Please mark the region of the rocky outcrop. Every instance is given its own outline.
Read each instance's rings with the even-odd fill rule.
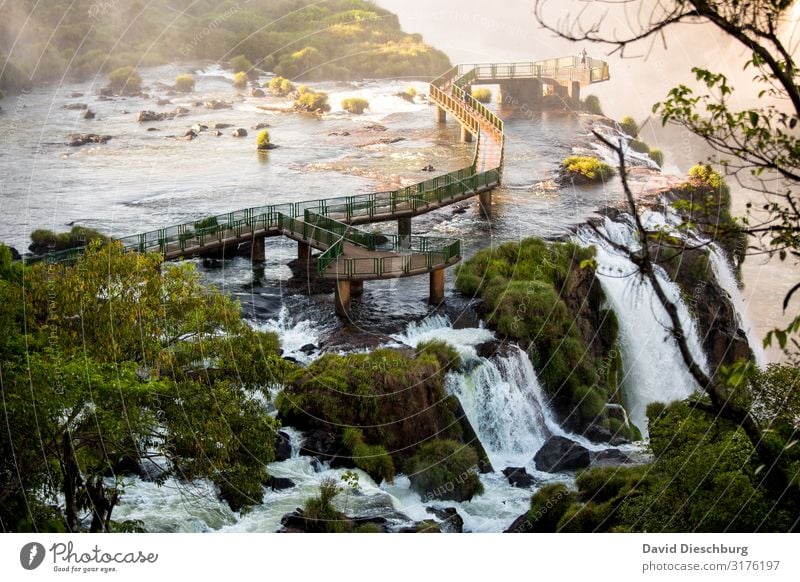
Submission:
[[[237,128],[237,129],[233,131],[231,135],[236,138],[238,138],[247,137],[248,133],[246,129],[242,128]]]
[[[554,435],[549,438],[536,454],[534,460],[537,470],[553,473],[565,471],[574,471],[588,467],[591,462],[590,452],[584,446],[564,437]]]
[[[73,103],[71,104],[66,104],[62,106],[62,109],[69,110],[87,110],[89,106],[85,103]]]
[[[213,110],[230,109],[232,108],[232,104],[216,99],[212,99],[204,102],[203,104],[205,108]]]
[[[349,452],[343,443],[339,435],[328,430],[322,429],[315,429],[306,433],[301,446],[300,455],[315,457],[321,461],[330,463],[332,467],[343,466],[352,466],[352,461]]]
[[[78,147],[90,144],[104,144],[113,138],[109,135],[87,134],[70,134],[68,137],[67,145],[73,147]]]
[[[458,513],[456,509],[452,507],[444,508],[426,507],[426,511],[432,514],[442,522],[438,524],[441,532],[444,533],[463,533],[463,527],[464,523],[463,519]]]
[[[275,461],[279,462],[287,460],[291,458],[292,450],[291,448],[290,437],[285,431],[279,431],[276,433],[275,444]]]
[[[274,491],[282,490],[291,488],[297,485],[290,479],[271,476],[265,481],[265,487],[267,487]]]

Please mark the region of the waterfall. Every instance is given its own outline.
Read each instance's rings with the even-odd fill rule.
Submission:
[[[739,327],[744,331],[751,349],[757,366],[763,368],[766,364],[766,358],[762,343],[756,334],[754,328],[747,315],[747,307],[730,263],[724,253],[715,243],[709,246],[709,259],[715,277],[720,286],[726,293],[735,311]]]
[[[319,326],[309,320],[301,320],[293,322],[287,307],[283,304],[277,319],[271,319],[264,323],[252,324],[257,330],[276,333],[279,337],[281,347],[285,356],[289,356],[304,364],[308,364],[320,355],[318,351],[308,355],[300,349],[309,344],[318,345],[319,337]]]
[[[588,227],[578,230],[577,239],[582,244],[595,246],[597,250],[597,274],[606,296],[607,306],[613,309],[619,322],[620,340],[624,372],[624,399],[631,421],[646,434],[646,406],[653,402],[669,402],[684,399],[694,392],[697,387],[682,358],[677,343],[670,335],[669,317],[656,297],[651,284],[639,276],[637,268],[628,258]],[[656,268],[657,276],[668,298],[677,306],[681,323],[686,332],[691,353],[702,368],[707,369],[707,360],[701,344],[697,327],[682,298],[679,286],[671,281],[661,269]],[[607,218],[599,230],[616,244],[634,249],[639,246],[631,224],[614,222]]]

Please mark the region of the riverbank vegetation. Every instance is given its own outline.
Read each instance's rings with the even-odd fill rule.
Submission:
[[[0,80],[0,87],[14,92],[37,83],[65,79],[85,80],[125,66],[145,67],[175,62],[205,60],[229,62],[234,71],[257,75],[256,69],[270,71],[292,79],[319,80],[343,80],[369,78],[435,77],[452,67],[446,55],[424,43],[420,35],[402,33],[397,16],[365,0],[336,0],[308,5],[292,1],[253,0],[246,3],[221,3],[210,0],[155,0],[142,7],[137,3],[97,2],[93,0],[41,2],[22,0],[0,6],[0,40],[0,60],[4,65]],[[13,39],[26,39],[13,45]]]
[[[561,168],[563,178],[577,184],[582,183],[604,182],[613,176],[614,172],[613,168],[609,165],[595,157],[591,156],[569,156],[562,161]]]
[[[355,97],[343,99],[341,105],[344,110],[351,113],[359,115],[369,108],[369,102],[367,99]]]

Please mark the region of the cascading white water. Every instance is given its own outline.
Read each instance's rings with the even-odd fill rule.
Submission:
[[[668,315],[656,297],[651,284],[639,276],[637,268],[628,258],[591,229],[587,227],[579,230],[577,238],[581,244],[595,246],[597,250],[597,273],[609,307],[613,309],[619,322],[620,338],[624,372],[624,397],[630,420],[646,434],[646,406],[653,402],[669,402],[686,398],[698,388],[683,360],[676,342],[671,336]],[[657,276],[667,296],[678,308],[681,324],[686,332],[691,353],[701,367],[707,369],[707,360],[700,341],[696,325],[681,296],[680,288],[668,278],[664,272],[657,268]],[[614,222],[607,218],[599,230],[613,243],[632,249],[639,248],[631,224]]]
[[[747,315],[747,307],[730,263],[724,253],[715,243],[709,246],[709,257],[712,270],[718,283],[727,294],[735,312],[740,329],[744,331],[757,366],[763,368],[766,364],[766,358],[762,344],[755,332],[754,328]]]
[[[254,324],[255,328],[261,331],[271,331],[276,333],[279,337],[284,356],[289,356],[304,364],[309,363],[319,356],[319,351],[311,354],[304,353],[301,348],[309,344],[317,345],[319,338],[319,327],[309,320],[292,321],[288,307],[282,306],[277,319],[271,319],[264,323]]]

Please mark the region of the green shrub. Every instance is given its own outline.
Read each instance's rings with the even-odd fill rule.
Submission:
[[[655,148],[651,148],[649,152],[650,158],[660,167],[662,167],[664,162],[664,155],[661,149]]]
[[[589,156],[569,156],[563,161],[561,166],[565,176],[576,182],[598,182],[605,181],[614,175],[614,171],[612,167],[595,157]]]
[[[354,114],[362,114],[365,110],[369,108],[369,103],[367,99],[356,97],[352,97],[343,99],[341,105],[344,110]]]
[[[175,90],[180,92],[187,93],[193,92],[195,90],[196,80],[193,74],[183,74],[177,76],[175,80]]]
[[[217,217],[213,216],[194,222],[194,228],[198,231],[204,231],[205,234],[208,234],[212,232],[216,232],[219,230],[219,226]]]
[[[78,226],[74,226],[69,232],[59,233],[46,229],[39,229],[35,230],[31,233],[32,247],[37,252],[44,252],[48,250],[58,251],[82,247],[87,245],[93,241],[108,241],[107,237],[96,230],[90,228]]]
[[[295,87],[289,80],[279,76],[277,76],[270,80],[268,87],[273,94],[279,96],[286,96],[295,91]]]
[[[345,515],[334,508],[332,501],[340,491],[338,484],[335,479],[329,477],[322,480],[318,496],[308,499],[303,505],[303,514],[306,524],[306,531],[310,533],[344,533],[352,530],[352,524]]]
[[[5,98],[5,94],[1,89],[0,91],[0,100],[1,100]]]
[[[258,133],[257,138],[257,150],[265,150],[269,149],[270,143],[270,135],[268,129],[263,129]]]
[[[491,102],[492,94],[490,89],[484,87],[472,88],[472,97],[476,100],[481,103],[487,103]]]
[[[461,368],[463,364],[462,360],[457,350],[450,344],[443,340],[428,340],[417,345],[416,350],[418,355],[431,354],[437,359],[442,370],[447,372]]]
[[[416,97],[417,93],[417,91],[415,87],[412,86],[405,89],[404,93],[410,97],[412,99]]]
[[[603,115],[603,113],[600,101],[598,97],[594,95],[588,95],[584,100],[584,106],[587,112],[596,115]]]
[[[650,148],[646,143],[641,140],[637,139],[633,139],[629,144],[630,149],[638,153],[644,153],[649,154]]]
[[[369,445],[363,442],[363,433],[357,428],[347,428],[343,434],[343,443],[351,452],[355,466],[365,472],[377,483],[383,481],[392,482],[395,475],[395,467],[391,457],[382,445]]]
[[[125,66],[114,70],[108,75],[109,85],[109,89],[116,94],[129,95],[140,93],[142,81],[141,76],[135,68],[130,66]]]
[[[314,91],[306,86],[302,86],[298,91],[299,94],[294,103],[295,108],[299,110],[318,113],[323,113],[331,110],[328,102],[328,97],[327,93]]]
[[[575,499],[575,495],[564,484],[551,484],[545,486],[534,494],[531,498],[530,510],[525,515],[525,519],[517,523],[512,533],[553,533],[557,531],[559,522]]]
[[[245,56],[241,54],[229,60],[230,68],[236,73],[243,72],[248,75],[252,72],[253,68],[253,63]]]
[[[408,473],[411,481],[411,487],[423,497],[423,502],[439,499],[462,501],[470,500],[476,495],[483,493],[483,487],[478,476],[478,455],[470,446],[449,440],[433,440],[422,445],[409,463]]]
[[[634,138],[638,136],[639,127],[637,122],[630,116],[624,116],[619,125],[622,131]]]
[[[235,88],[241,89],[246,88],[248,80],[247,73],[243,72],[237,72],[234,76],[233,84]]]

